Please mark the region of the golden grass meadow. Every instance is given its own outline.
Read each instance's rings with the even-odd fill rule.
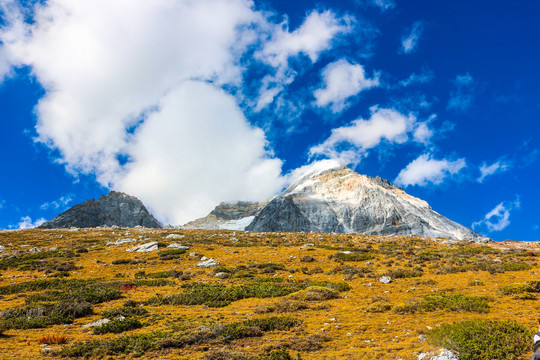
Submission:
[[[74,359],[261,359],[417,359],[420,353],[438,354],[443,347],[459,353],[462,359],[526,359],[530,355],[531,337],[537,329],[537,297],[540,290],[538,260],[540,249],[536,243],[508,242],[481,244],[415,237],[347,235],[304,233],[264,233],[200,230],[98,228],[94,229],[0,231],[0,278],[0,353],[2,359],[61,358]],[[126,249],[156,241],[158,248],[148,252],[130,252]],[[214,259],[219,265],[205,268],[196,265]],[[110,321],[96,326],[87,325],[105,318]],[[173,243],[186,248],[169,247]]]

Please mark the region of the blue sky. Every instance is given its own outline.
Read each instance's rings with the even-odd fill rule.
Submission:
[[[0,228],[31,227],[82,201],[116,189],[139,197],[163,223],[180,224],[206,214],[220,201],[265,199],[276,194],[299,172],[320,160],[335,159],[362,173],[387,178],[428,203],[439,213],[497,240],[540,240],[540,222],[538,218],[540,162],[540,69],[540,4],[536,1],[422,1],[416,0],[280,1],[213,0],[183,1],[70,0],[28,1],[5,0],[0,5],[0,144],[2,148],[0,182]]]

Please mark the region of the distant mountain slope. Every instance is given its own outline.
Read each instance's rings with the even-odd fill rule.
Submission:
[[[433,211],[427,202],[407,194],[404,190],[379,177],[371,177],[359,174],[345,167],[336,167],[307,174],[296,181],[280,195],[273,199],[261,209],[245,230],[261,232],[278,231],[304,232],[380,234],[397,235],[417,235],[429,237],[441,237],[465,240],[488,241],[485,237]]]
[[[210,214],[203,218],[197,219],[184,225],[183,228],[190,229],[216,229],[243,230],[253,219],[256,214],[267,202],[260,203],[241,201],[231,203],[220,203]]]
[[[85,228],[101,226],[110,226],[133,227],[138,225],[149,228],[161,228],[161,225],[145,207],[141,201],[135,197],[122,193],[113,191],[101,197],[97,201],[91,199],[72,207],[63,213],[51,220],[43,224],[38,228],[70,228],[72,227]]]

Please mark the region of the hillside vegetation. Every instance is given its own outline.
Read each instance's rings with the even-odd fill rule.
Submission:
[[[535,243],[504,242],[480,245],[472,243],[414,237],[287,233],[261,233],[222,231],[146,229],[74,229],[70,230],[29,230],[0,232],[0,327],[0,353],[3,359],[55,358],[255,360],[322,359],[417,359],[418,354],[432,352],[425,359],[435,355],[443,348],[459,353],[462,359],[527,359],[539,315],[536,311],[540,290],[538,259],[540,250]],[[152,242],[158,242],[150,252],[125,251]]]

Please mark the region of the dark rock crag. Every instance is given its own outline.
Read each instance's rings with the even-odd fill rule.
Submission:
[[[39,228],[49,229],[58,228],[88,228],[102,226],[112,226],[129,227],[142,226],[148,228],[161,228],[162,226],[145,207],[141,201],[135,197],[119,192],[112,191],[107,195],[101,196],[97,201],[90,199],[80,204],[75,205],[63,213],[60,214],[53,219],[42,224]]]

